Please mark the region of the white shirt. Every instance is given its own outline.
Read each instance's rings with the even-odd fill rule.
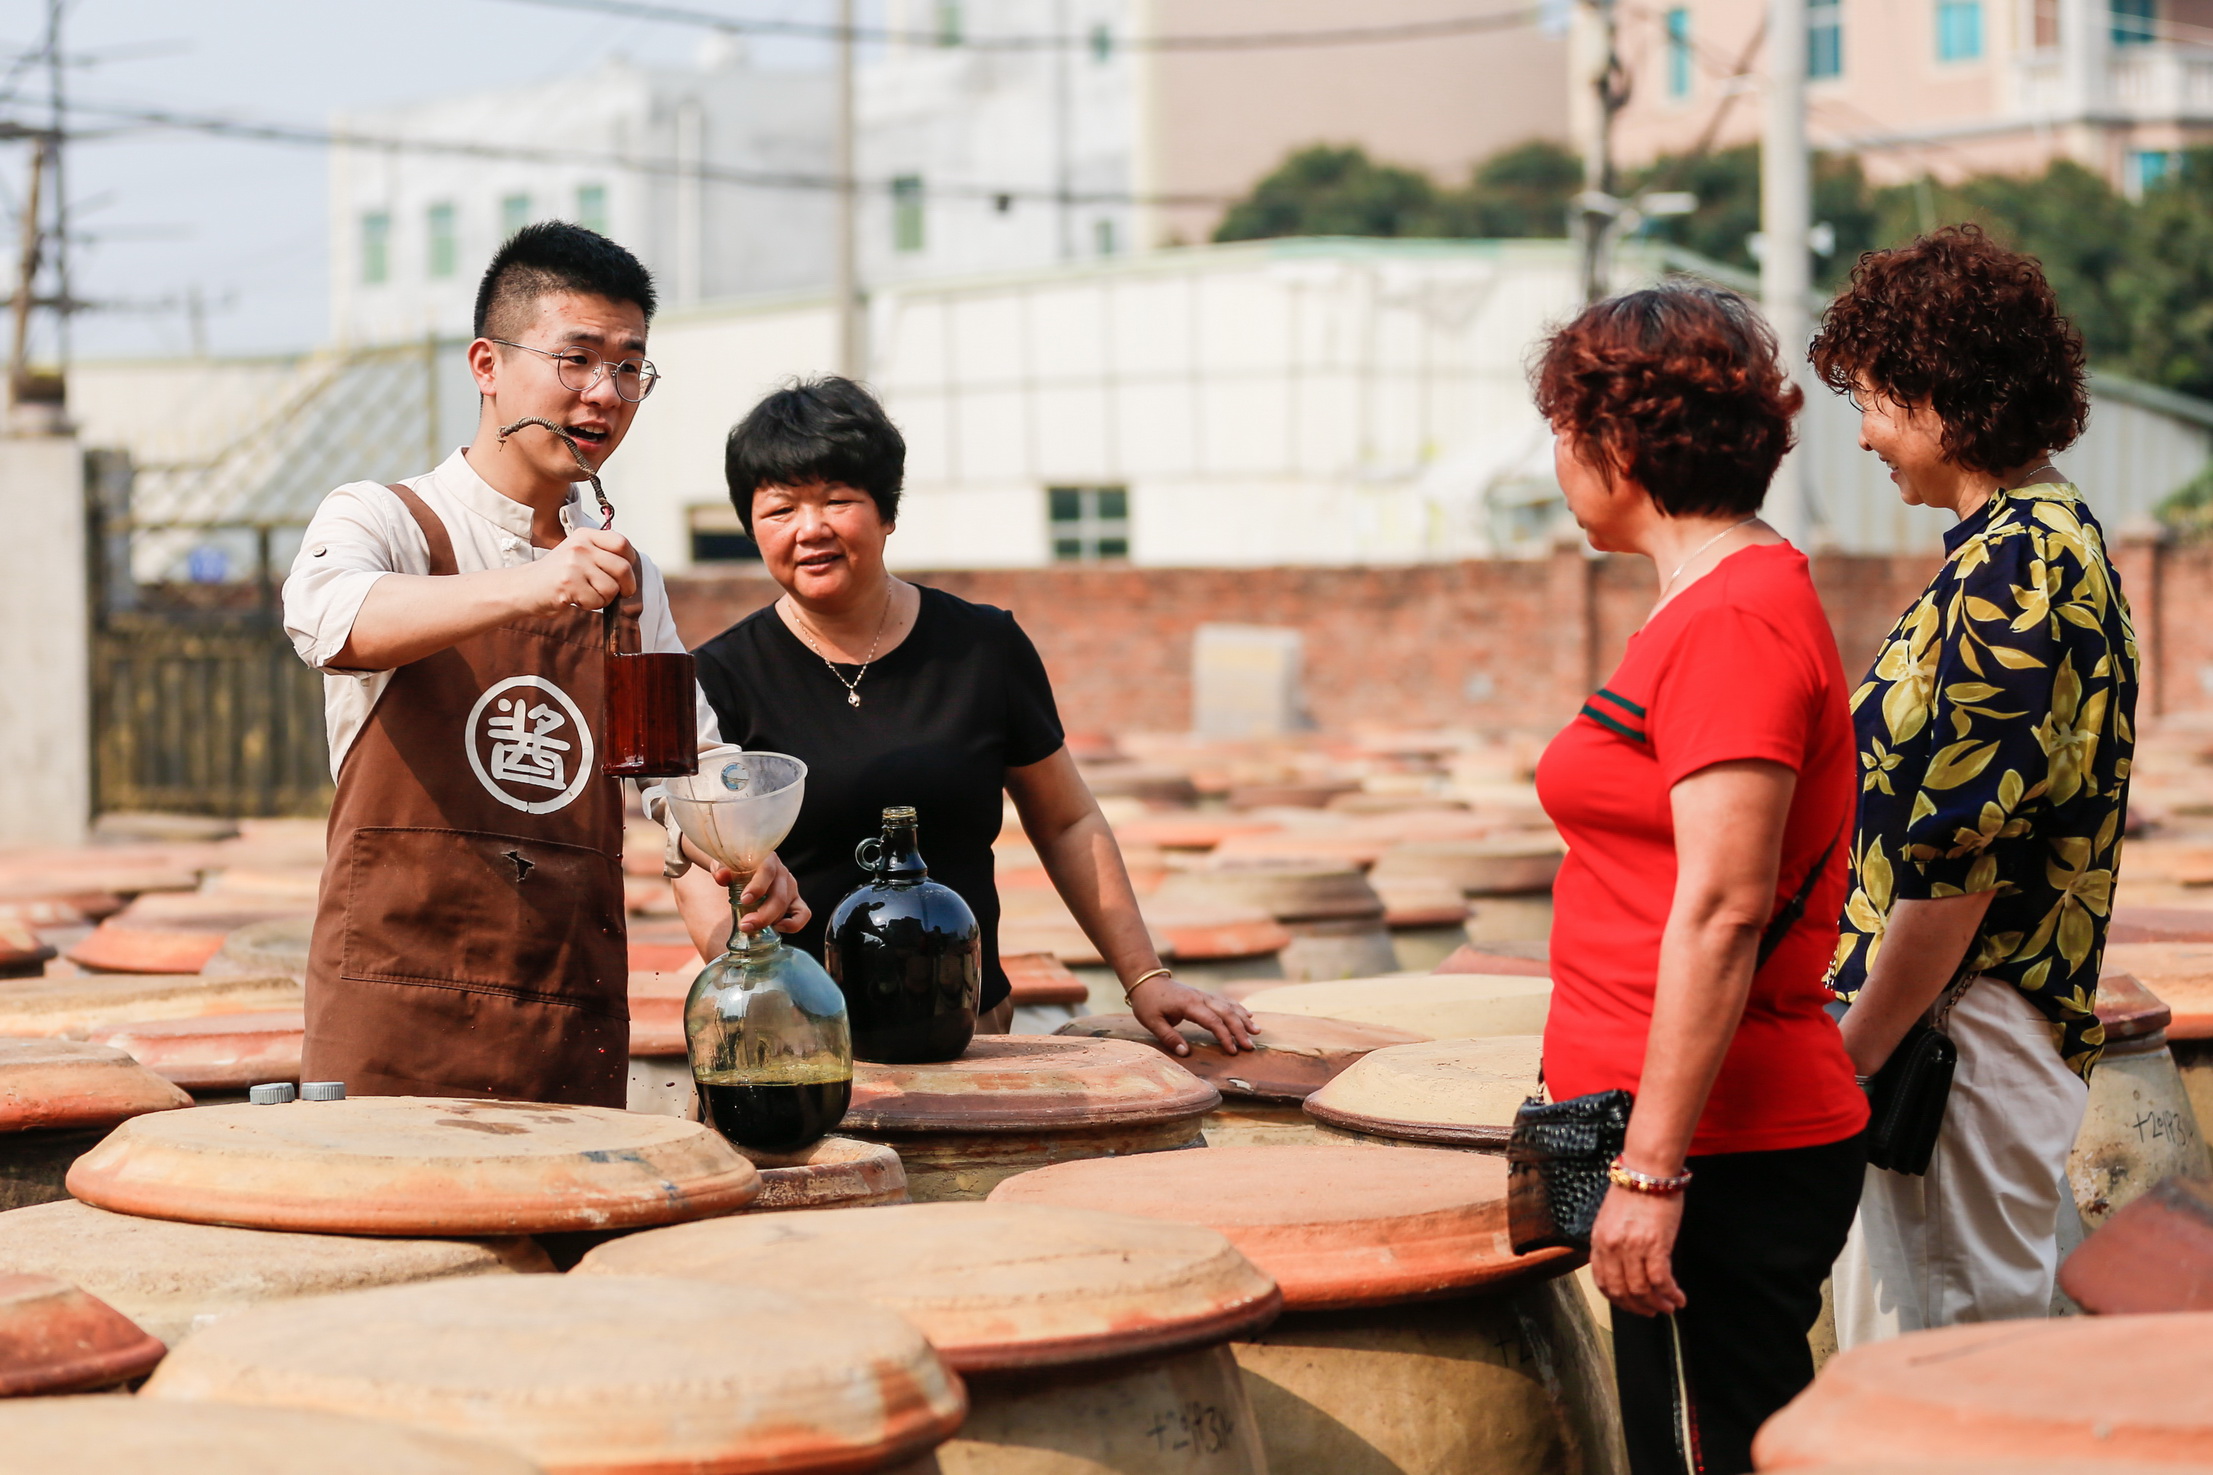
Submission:
[[[282,593],[286,629],[302,659],[325,674],[325,710],[333,777],[390,680],[390,671],[356,672],[332,665],[345,646],[368,590],[387,573],[429,575],[429,551],[421,528],[398,497],[381,483],[363,481],[344,485],[326,496],[308,527]],[[523,566],[548,554],[531,543],[533,510],[490,487],[458,449],[432,472],[403,482],[441,518],[448,531],[458,572],[467,573]],[[659,569],[641,553],[641,649],[648,651],[683,651]],[[559,516],[564,532],[602,525],[585,485],[576,485]],[[702,748],[721,742],[714,712],[701,692],[697,704]]]

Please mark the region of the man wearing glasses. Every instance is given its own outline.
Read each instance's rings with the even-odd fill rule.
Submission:
[[[558,434],[515,425],[534,418],[561,427],[596,471],[615,452],[657,376],[644,351],[656,294],[648,271],[627,250],[588,229],[552,221],[522,229],[494,257],[479,286],[468,364],[481,398],[475,438],[429,473],[395,485],[355,482],[330,493],[311,522],[284,589],[286,627],[303,659],[325,674],[325,708],[336,791],[307,981],[304,1079],[343,1080],[352,1094],[480,1096],[623,1107],[628,1075],[627,964],[622,872],[623,804],[618,780],[602,776],[604,607],[616,600],[626,649],[682,651],[659,571],[600,519],[578,485],[576,459]],[[788,872],[772,859],[748,887],[748,927],[799,928],[807,917]],[[701,745],[718,743],[710,706],[700,702]]]

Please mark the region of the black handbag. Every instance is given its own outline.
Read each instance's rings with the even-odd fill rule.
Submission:
[[[1610,1187],[1609,1168],[1622,1151],[1633,1104],[1632,1093],[1618,1088],[1554,1102],[1544,1100],[1541,1065],[1538,1095],[1526,1099],[1516,1113],[1508,1146],[1507,1212],[1510,1244],[1516,1255],[1557,1246],[1588,1253],[1594,1220]],[[1763,966],[1800,918],[1843,833],[1841,827],[1794,894],[1779,907],[1761,937],[1754,970]]]
[[[1865,1084],[1871,1113],[1866,1135],[1867,1157],[1870,1165],[1913,1177],[1926,1174],[1942,1125],[1958,1057],[1957,1046],[1943,1029],[1951,1009],[1972,979],[1964,961],[1926,1021],[1916,1023],[1882,1066]]]

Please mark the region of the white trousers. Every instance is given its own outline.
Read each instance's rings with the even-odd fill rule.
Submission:
[[[1849,1242],[1832,1270],[1838,1342],[1843,1349],[1906,1332],[1963,1323],[2048,1316],[2058,1260],[2056,1239],[2061,1207],[2071,1194],[2064,1168],[2086,1110],[2089,1088],[2061,1060],[2048,1023],[2014,987],[2000,979],[1979,976],[1957,1001],[1947,1027],[1959,1056],[1944,1121],[1927,1174],[1916,1177],[1869,1167]]]

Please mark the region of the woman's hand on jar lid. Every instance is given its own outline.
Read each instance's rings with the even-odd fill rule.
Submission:
[[[1232,1054],[1254,1048],[1254,1037],[1259,1031],[1248,1010],[1238,1003],[1185,985],[1164,974],[1139,984],[1129,995],[1134,1016],[1171,1052],[1181,1057],[1189,1054],[1190,1046],[1175,1026],[1180,1023],[1195,1024],[1211,1032],[1225,1052]]]

